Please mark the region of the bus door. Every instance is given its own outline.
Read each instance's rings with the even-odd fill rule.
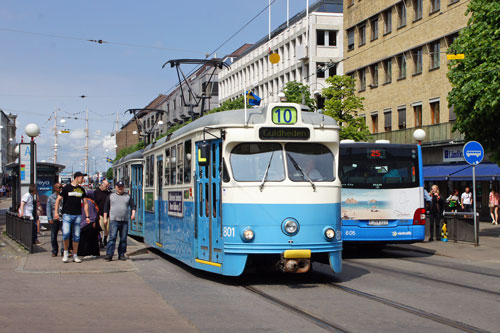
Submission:
[[[196,222],[197,256],[198,259],[216,263],[222,262],[221,215],[220,209],[222,206],[220,201],[221,183],[221,154],[222,140],[219,139],[196,142]]]
[[[157,197],[155,211],[155,224],[156,222],[158,232],[157,237],[157,242],[163,245],[162,241],[161,224],[161,218],[162,214],[161,210],[163,205],[162,195],[163,175],[163,156],[159,154],[156,158],[156,170],[157,174],[156,181],[156,193]]]
[[[131,230],[142,233],[143,229],[143,207],[142,186],[143,168],[141,164],[132,165],[132,189],[131,194],[135,204],[136,204],[136,214],[135,219],[131,223]]]

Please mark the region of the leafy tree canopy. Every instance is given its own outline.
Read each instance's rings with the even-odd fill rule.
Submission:
[[[310,91],[309,86],[299,82],[295,81],[289,81],[285,86],[283,90],[288,102],[296,103],[301,104],[307,105],[312,111],[316,109],[316,100],[310,96]]]
[[[107,170],[106,175],[106,179],[108,180],[112,180],[113,178],[113,169],[111,167]]]
[[[335,75],[327,78],[326,82],[329,86],[322,90],[322,94],[325,98],[324,114],[330,116],[336,120],[341,128],[340,131],[340,139],[352,139],[356,141],[367,141],[369,137],[370,133],[365,123],[363,118],[358,117],[358,112],[364,110],[363,103],[364,98],[355,95],[355,79],[348,76],[341,76]]]
[[[480,142],[496,163],[500,163],[500,134],[499,130],[500,118],[500,58],[499,54],[500,46],[500,2],[488,0],[471,0],[466,11],[466,15],[470,14],[467,27],[462,30],[447,52],[452,53],[463,53],[466,59],[450,61],[448,65],[449,70],[448,75],[452,88],[448,95],[448,104],[453,107],[457,118],[454,128],[464,134],[466,141],[474,140]]]

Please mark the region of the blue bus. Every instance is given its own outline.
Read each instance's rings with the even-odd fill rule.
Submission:
[[[354,242],[362,242],[383,244],[390,243],[410,243],[423,241],[425,236],[425,209],[423,189],[424,183],[421,147],[417,145],[401,144],[391,144],[386,141],[373,143],[359,143],[342,140],[340,147],[339,176],[342,182],[342,236],[345,243]]]

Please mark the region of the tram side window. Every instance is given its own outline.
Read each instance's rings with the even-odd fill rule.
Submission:
[[[177,151],[175,146],[174,146],[172,147],[171,148],[170,167],[170,181],[171,185],[175,185],[176,183],[176,175],[177,177],[176,168],[176,153]]]
[[[231,152],[230,160],[233,176],[236,181],[260,182],[265,178],[266,181],[283,181],[285,177],[282,149],[281,145],[277,143],[242,143],[233,148]]]
[[[165,158],[164,173],[165,171],[164,185],[169,185],[170,181],[170,168],[169,164],[170,156],[170,149],[168,148],[166,149],[165,150]]]
[[[158,181],[157,179],[158,188],[160,189],[163,182],[163,157],[160,155],[158,155],[157,158],[157,173]]]
[[[184,180],[185,183],[190,183],[191,181],[191,165],[192,157],[191,150],[192,152],[191,144],[191,140],[187,140],[184,144],[184,153],[185,159]]]
[[[183,182],[183,174],[184,168],[183,164],[184,160],[183,148],[183,144],[182,143],[177,145],[177,175],[178,175],[177,179],[177,184],[182,184]]]
[[[145,186],[149,186],[150,170],[151,166],[150,165],[150,161],[149,157],[146,157],[145,162],[145,180],[144,182]]]
[[[314,143],[288,143],[285,147],[286,151],[288,172],[290,180],[298,182],[307,182],[309,179],[314,182],[329,182],[334,180],[334,157],[330,150],[325,145]]]
[[[152,187],[154,186],[154,155],[150,155],[152,156],[149,156],[149,166],[150,164],[149,173],[149,186]]]

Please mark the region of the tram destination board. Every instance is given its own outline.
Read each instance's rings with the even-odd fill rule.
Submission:
[[[259,138],[263,140],[304,140],[310,138],[310,132],[309,128],[291,127],[263,127],[259,129]]]

